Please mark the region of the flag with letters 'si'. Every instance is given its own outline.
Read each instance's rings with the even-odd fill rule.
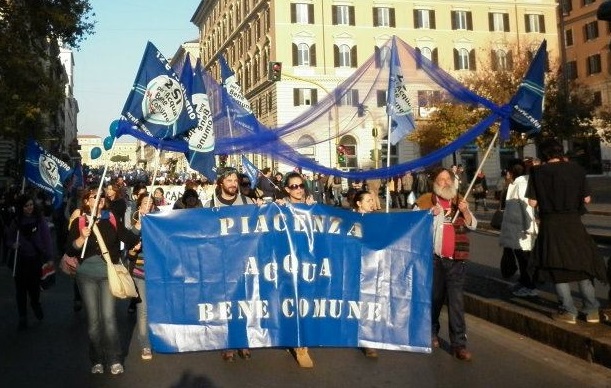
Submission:
[[[391,46],[389,76],[387,99],[387,113],[390,118],[391,127],[389,129],[389,140],[392,145],[395,145],[415,128],[412,106],[404,78],[402,72],[396,41],[396,37],[393,37]]]
[[[195,68],[192,67],[189,55],[188,54],[182,69],[181,81],[187,89],[188,95],[197,115],[198,123],[195,127],[189,130],[184,137],[188,144],[188,150],[185,155],[191,168],[198,171],[211,181],[216,180],[216,170],[214,154],[215,142],[215,136],[211,111],[209,100],[203,81],[200,60],[197,60]]]
[[[57,210],[61,205],[63,200],[64,188],[64,182],[68,179],[72,177],[73,171],[67,164],[58,158],[52,155],[41,147],[38,143],[30,139],[26,146],[25,173],[25,177],[29,182],[49,195],[53,200],[53,205]]]
[[[197,116],[191,103],[187,97],[185,89],[165,58],[152,43],[148,41],[132,90],[127,99],[122,112],[123,117],[147,135],[160,139],[172,138],[182,134],[197,126]]]
[[[223,108],[230,117],[228,118],[233,121],[233,125],[239,129],[243,129],[248,133],[258,132],[259,128],[259,123],[253,113],[249,102],[244,96],[240,86],[237,82],[235,75],[223,56],[219,56],[219,62],[221,74],[223,90]]]

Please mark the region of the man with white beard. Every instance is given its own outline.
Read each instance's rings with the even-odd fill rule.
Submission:
[[[433,193],[425,193],[416,200],[415,210],[429,210],[434,217],[434,228],[433,232],[434,250],[432,304],[432,347],[439,348],[439,342],[438,334],[440,328],[439,317],[444,301],[447,296],[448,304],[448,318],[450,341],[453,355],[460,360],[469,361],[473,357],[466,347],[467,342],[463,295],[466,272],[466,263],[469,253],[469,241],[466,234],[467,229],[474,230],[477,226],[477,221],[469,209],[467,201],[459,196],[455,184],[456,178],[451,170],[441,168],[434,171],[432,175],[433,183]],[[456,212],[460,213],[452,224]]]

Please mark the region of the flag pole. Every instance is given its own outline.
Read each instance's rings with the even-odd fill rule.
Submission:
[[[388,124],[387,122],[388,127],[387,144],[387,154],[386,167],[389,168],[390,166],[391,147],[390,136],[392,120],[390,115],[387,116],[388,120]],[[390,200],[390,193],[389,182],[387,182],[386,187],[386,195],[385,197],[386,201],[385,212],[389,214]],[[390,177],[391,181],[394,178]]]
[[[21,229],[17,228],[16,241],[16,246],[17,246],[14,253],[13,268],[12,275],[14,277],[16,276],[16,272],[18,255],[18,250],[20,235],[20,230]],[[22,184],[20,194],[23,195],[25,191],[25,186],[26,180],[25,175],[22,180]]]
[[[89,223],[92,228],[95,221],[97,216],[96,214],[99,203],[101,196],[102,187],[107,173],[108,166],[110,161],[107,161],[104,168],[96,194],[94,208],[90,209],[91,213],[89,217]],[[83,260],[88,241],[88,236],[84,242],[80,257]],[[113,136],[111,145],[108,151],[111,151],[114,146],[115,141],[116,137]]]
[[[233,142],[233,127],[232,118],[231,118],[229,106],[226,107],[227,112],[228,124],[229,125],[230,137],[232,140]],[[233,152],[230,156],[230,166],[233,167],[234,167],[233,160],[234,160],[234,156]]]
[[[149,198],[151,198],[154,190],[154,183],[158,172],[160,161],[161,148],[161,144],[160,144],[155,155],[155,166],[151,182],[151,189],[149,193]]]
[[[493,137],[476,171],[472,180],[469,185],[467,190],[463,198],[465,200],[466,200],[471,191],[477,177],[477,176],[481,171],[485,162],[489,156],[492,149],[498,138],[500,130],[497,130]],[[458,216],[459,212],[456,212],[451,222],[454,223]]]

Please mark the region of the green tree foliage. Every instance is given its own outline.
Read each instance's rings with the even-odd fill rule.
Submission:
[[[128,162],[130,161],[130,157],[125,155],[113,155],[110,159],[111,162]]]
[[[0,135],[10,138],[18,138],[32,135],[36,136],[43,127],[51,123],[63,103],[65,82],[62,76],[62,69],[58,59],[59,50],[58,41],[69,47],[78,48],[83,39],[93,31],[94,23],[91,19],[94,15],[88,0],[0,0],[0,52],[4,55],[0,65]]]

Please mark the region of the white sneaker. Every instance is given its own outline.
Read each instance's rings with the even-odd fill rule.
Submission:
[[[93,374],[103,374],[104,370],[103,365],[101,364],[96,364],[92,367],[91,372]]]
[[[119,363],[116,363],[111,365],[110,370],[111,374],[116,375],[121,374],[125,371],[124,370],[123,366]]]
[[[141,358],[144,360],[151,360],[152,358],[152,353],[150,348],[143,348],[141,354]]]

